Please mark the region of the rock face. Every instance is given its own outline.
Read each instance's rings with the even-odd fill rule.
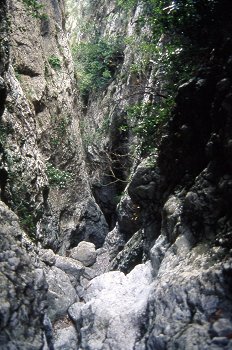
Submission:
[[[152,280],[150,264],[138,265],[131,273],[126,276],[121,272],[116,271],[106,273],[94,279],[89,285],[85,297],[85,304],[80,304],[80,306],[73,311],[74,318],[78,328],[80,328],[81,339],[80,348],[97,350],[98,349],[134,349],[135,341],[140,337],[145,319],[147,300],[151,286],[150,284]]]
[[[188,241],[182,237],[179,237],[174,245],[168,249],[160,266],[157,278],[154,283],[154,287],[150,295],[148,306],[149,311],[148,316],[150,325],[147,330],[146,334],[137,348],[142,349],[152,348],[167,349],[179,348],[180,349],[200,348],[207,349],[219,349],[224,347],[228,350],[231,346],[231,341],[229,336],[231,324],[231,304],[229,300],[228,287],[231,282],[230,270],[231,268],[231,263],[224,264],[215,262],[218,253],[218,249],[214,249],[214,254],[207,251],[207,245],[202,244],[197,247],[190,250]],[[222,333],[217,333],[213,331],[218,321],[227,323],[228,327],[223,329],[227,335],[222,339]],[[171,274],[166,272],[171,270]],[[158,263],[155,259],[154,264]]]
[[[74,230],[72,230],[70,237],[69,244],[71,248],[75,247],[83,240],[92,242],[98,248],[102,246],[104,242],[105,237],[108,231],[108,226],[106,222],[105,218],[101,211],[99,207],[93,199],[89,199],[86,203],[83,203],[83,208],[79,219],[79,223]]]
[[[17,216],[0,200],[0,280],[0,339],[1,349],[5,350],[10,349],[41,349],[45,343],[45,334],[43,328],[43,320],[47,305],[46,298],[47,285],[43,271],[40,265],[37,261],[35,253],[31,251],[29,242],[26,238],[25,234],[20,227]],[[9,45],[7,13],[7,5],[5,1],[2,1],[0,11],[0,30],[1,34],[0,49],[0,116],[1,120],[0,135],[1,149],[0,151],[1,163],[0,175],[1,179],[1,198],[6,201],[6,188],[7,172],[3,165],[5,155],[3,147],[3,143],[6,141],[9,124],[2,124],[2,115],[4,111],[8,88],[5,75],[9,65]]]
[[[74,70],[69,47],[63,24],[64,10],[64,1],[44,1],[40,9],[36,9],[36,2],[15,1],[9,3],[8,10],[11,26],[8,31],[11,44],[10,57],[7,52],[6,41],[1,45],[5,64],[4,78],[7,93],[3,116],[1,118],[1,170],[2,174],[1,179],[2,198],[20,217],[24,228],[33,239],[40,241],[43,247],[50,248],[63,254],[70,246],[70,237],[73,232],[77,232],[80,237],[76,238],[73,246],[83,239],[83,233],[87,228],[93,232],[84,238],[90,240],[97,241],[94,233],[98,225],[99,240],[98,244],[102,244],[107,231],[107,225],[91,194],[86,170],[78,116],[80,109],[76,96],[72,93],[75,89]],[[99,224],[93,217],[93,211],[98,212]]]
[[[5,350],[10,349],[41,349],[45,341],[45,336],[43,330],[43,319],[47,305],[46,298],[47,284],[43,270],[36,262],[36,257],[30,251],[23,242],[23,233],[19,225],[17,216],[4,205],[1,201],[0,206],[0,232],[1,236],[0,249],[0,307],[0,337],[1,349]]]
[[[5,208],[3,203],[1,223],[2,247],[1,305],[5,305],[2,310],[1,349],[39,349],[46,348],[53,349],[54,340],[61,344],[59,333],[63,326],[61,320],[66,318],[69,306],[79,300],[78,293],[81,294],[80,276],[84,274],[83,264],[65,256],[70,246],[74,247],[84,238],[101,246],[108,231],[108,226],[98,206],[94,200],[89,187],[80,132],[78,115],[80,111],[78,99],[74,93],[75,87],[73,64],[64,27],[64,1],[44,1],[38,6],[37,1],[19,1],[1,1],[0,18],[0,184],[1,199],[9,208]],[[27,237],[26,245],[36,253],[32,257],[21,241],[23,229]],[[43,326],[43,320],[48,301],[48,314],[53,324],[57,323],[53,333],[51,322],[45,318]],[[88,270],[84,278],[95,275]],[[18,219],[11,213],[10,208],[18,215]],[[74,233],[75,240],[69,239]],[[63,257],[53,253],[59,252]]]
[[[149,157],[139,150],[140,140],[130,132],[134,122],[127,119],[127,107],[134,103],[151,101],[151,88],[161,94],[163,83],[158,63],[148,57],[146,66],[139,66],[143,58],[138,48],[140,37],[150,38],[150,27],[141,20],[142,8],[140,4],[132,10],[119,7],[119,1],[59,0],[28,1],[24,0],[8,1],[2,0],[0,10],[0,233],[0,348],[4,350],[77,350],[130,350],[171,349],[228,350],[232,348],[232,232],[231,212],[232,184],[231,170],[232,124],[232,81],[231,23],[225,11],[229,4],[228,0],[223,1],[223,28],[218,28],[223,38],[210,48],[200,67],[194,69],[194,75],[179,86],[174,106],[154,154]],[[81,97],[76,85],[73,62],[65,27],[65,3],[70,40],[74,46],[84,38],[88,42],[94,33],[100,38],[127,38],[109,65],[111,77],[106,86],[90,91]],[[211,32],[206,23],[201,35]]]
[[[71,32],[72,44],[77,47],[78,54],[78,44],[82,42],[87,45],[96,42],[100,39],[106,46],[113,43],[115,47],[119,46],[116,56],[111,63],[112,79],[109,79],[107,88],[102,89],[100,85],[88,93],[83,102],[84,113],[81,117],[83,145],[86,152],[87,166],[90,184],[95,198],[104,214],[110,229],[113,229],[117,220],[116,207],[126,186],[136,154],[132,155],[131,149],[135,145],[129,128],[126,109],[129,105],[138,103],[148,98],[148,92],[144,98],[145,85],[149,86],[149,80],[153,74],[152,61],[145,73],[139,72],[143,58],[138,50],[134,51],[122,42],[128,38],[128,42],[133,42],[132,46],[136,44],[140,36],[149,35],[149,28],[139,31],[136,24],[142,14],[140,6],[135,7],[134,11],[121,10],[117,1],[104,0],[98,3],[87,0],[76,1],[70,0],[67,3],[68,20],[67,27]],[[126,220],[129,210],[126,215],[120,219]],[[78,74],[78,60],[75,65]],[[74,62],[78,59],[74,53]],[[127,230],[126,223],[123,230]]]

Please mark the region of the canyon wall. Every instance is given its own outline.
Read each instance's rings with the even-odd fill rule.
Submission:
[[[2,1],[0,12],[1,39],[0,46],[0,139],[1,231],[0,348],[4,350],[13,349],[87,350],[108,349],[142,350],[149,349],[230,349],[232,345],[231,292],[232,281],[231,248],[231,116],[232,90],[230,77],[232,72],[231,29],[228,0],[218,7],[217,25],[222,21],[217,40],[208,42],[200,63],[178,86],[161,129],[145,134],[137,128],[141,123],[143,130],[147,127],[142,119],[137,118],[130,109],[140,106],[155,106],[170,98],[167,77],[161,68],[167,53],[165,46],[169,39],[162,35],[148,51],[146,44],[152,40],[152,30],[146,22],[140,22],[144,12],[142,3],[133,7],[121,6],[119,1],[69,1],[47,0],[42,2],[22,0],[12,1]],[[97,60],[95,51],[100,45],[107,53],[101,63],[101,75],[86,83],[80,63],[88,59],[80,52],[84,49]],[[210,31],[206,24],[200,40],[204,41]],[[135,111],[144,117],[144,107]]]

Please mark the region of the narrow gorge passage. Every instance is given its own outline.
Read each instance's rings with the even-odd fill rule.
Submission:
[[[0,350],[232,350],[232,82],[232,16],[230,0],[98,0],[1,0],[0,8]]]

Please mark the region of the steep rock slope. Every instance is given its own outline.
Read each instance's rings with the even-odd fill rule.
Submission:
[[[2,158],[3,162],[2,199],[14,209],[21,218],[22,223],[36,241],[40,241],[42,245],[64,253],[70,245],[69,238],[73,230],[75,238],[79,234],[78,227],[82,225],[79,241],[85,236],[85,225],[91,226],[94,221],[95,229],[91,229],[94,243],[101,244],[107,231],[107,226],[97,206],[91,196],[84,163],[78,116],[78,105],[75,101],[73,70],[72,62],[63,27],[64,10],[62,2],[45,2],[37,9],[34,4],[26,1],[8,2],[10,26],[9,30],[10,38],[10,53],[9,70],[4,74],[8,92],[5,109],[1,122],[3,153]],[[97,225],[90,213],[93,207],[98,214],[99,227],[98,238],[95,233]]]
[[[26,239],[25,235],[20,228],[16,215],[12,212],[1,201],[0,208],[0,222],[1,226],[0,231],[1,236],[0,271],[0,303],[1,307],[0,312],[1,319],[0,326],[0,345],[1,349],[41,349],[45,342],[45,338],[43,322],[44,313],[47,307],[46,295],[48,286],[42,268],[38,262],[36,255],[32,250]]]
[[[81,330],[83,348],[92,348],[107,349],[111,346],[116,349],[230,349],[231,345],[231,238],[230,231],[231,223],[230,202],[230,156],[228,159],[229,127],[231,115],[228,111],[231,86],[228,82],[227,74],[230,64],[230,50],[222,66],[221,58],[223,47],[209,64],[207,76],[201,74],[180,88],[177,97],[177,104],[170,122],[168,132],[163,141],[155,168],[139,167],[132,179],[128,191],[134,203],[141,207],[143,220],[143,247],[145,256],[151,259],[153,280],[151,284],[146,311],[143,315],[139,313],[139,304],[134,314],[140,330],[134,336],[134,341],[129,345],[128,341],[116,344],[111,332],[111,315],[106,319],[97,308],[102,296],[90,299],[91,307],[88,311],[87,318],[93,320],[93,330],[103,328],[96,339],[101,339],[100,344],[92,342],[92,331],[86,331],[85,327]],[[136,249],[130,241],[116,258],[113,267],[126,272],[133,266]],[[109,287],[96,285],[94,293],[107,293]],[[112,296],[122,303],[126,298],[123,292],[118,296]],[[195,130],[196,124],[200,125],[202,133],[196,138]],[[85,325],[86,306],[83,306],[82,313],[83,325]],[[124,338],[118,325],[116,333]],[[128,328],[132,322],[128,316]],[[125,322],[127,314],[122,313]],[[218,75],[214,73],[217,67]],[[210,66],[214,68],[210,73]],[[140,280],[139,273],[136,280]],[[144,285],[144,291],[148,288]]]
[[[76,97],[72,61],[64,28],[64,3],[60,1],[44,1],[39,5],[37,1],[4,1],[1,5],[1,38],[0,47],[1,59],[0,72],[1,76],[0,85],[1,100],[0,117],[0,146],[1,231],[1,349],[43,349],[53,349],[52,324],[62,319],[66,319],[69,306],[77,300],[82,291],[79,281],[81,275],[85,270],[85,280],[91,278],[95,275],[83,267],[82,263],[67,257],[56,256],[48,247],[65,256],[69,248],[74,247],[83,239],[90,240],[100,247],[109,228],[91,193],[85,168],[78,118],[79,109]],[[63,328],[63,322],[55,326],[56,336]],[[70,331],[70,337],[76,341],[75,330],[73,326]],[[77,284],[80,290],[76,291]]]
[[[98,258],[98,264],[108,264],[105,269],[121,270],[125,273],[136,274],[137,264],[151,259],[153,280],[150,284],[150,292],[145,295],[147,287],[145,282],[141,290],[141,299],[147,302],[147,309],[140,309],[139,298],[133,321],[126,309],[109,312],[102,303],[102,299],[112,298],[112,305],[129,302],[123,290],[113,293],[111,285],[111,272],[93,280],[89,292],[87,291],[87,304],[78,306],[76,317],[81,336],[79,345],[83,349],[220,349],[229,349],[231,345],[231,234],[230,190],[231,178],[230,160],[231,116],[231,57],[230,16],[226,15],[229,3],[225,1],[218,9],[219,17],[223,15],[223,29],[218,35],[219,40],[213,44],[209,41],[209,54],[189,81],[179,87],[176,102],[158,151],[151,161],[146,159],[136,167],[117,210],[117,224],[113,231],[108,234],[102,252]],[[100,6],[84,1],[77,11],[101,24],[98,34],[104,38],[111,32],[115,35],[126,34],[137,8],[129,18],[117,8],[116,2],[101,2]],[[123,116],[127,102],[128,89],[137,92],[130,80],[131,74],[124,86],[117,83],[118,74],[99,97],[94,93],[89,97],[86,114],[91,123],[95,115],[98,121],[109,93],[112,103],[117,109],[117,121]],[[135,332],[128,341],[120,326],[120,319],[129,331],[133,323]],[[95,150],[95,156],[101,154],[101,146],[96,141],[86,151]],[[123,67],[129,67],[127,54],[124,50],[124,61],[118,69],[121,74]],[[116,103],[118,94],[124,102],[124,106]],[[203,42],[209,33],[205,27],[205,32],[201,39]],[[131,286],[128,282],[128,290],[136,288],[136,281]],[[100,9],[107,12],[108,16],[101,17]],[[120,17],[122,25],[116,27]],[[141,280],[139,272],[135,280]],[[89,9],[93,8],[96,18]]]
[[[131,10],[124,9],[119,6],[117,1],[101,1],[97,3],[90,1],[75,1],[69,0],[67,4],[67,28],[70,32],[72,50],[77,79],[77,83],[83,102],[83,112],[81,118],[83,145],[85,150],[91,187],[96,200],[104,213],[111,229],[115,226],[116,218],[115,213],[116,207],[128,182],[132,169],[139,160],[139,143],[131,133],[130,126],[135,122],[128,119],[127,110],[130,106],[149,101],[153,89],[151,83],[158,69],[153,61],[149,60],[150,56],[141,51],[139,45],[151,37],[151,30],[146,26],[138,29],[139,20],[142,13],[142,7],[138,6]],[[160,80],[157,92],[162,90],[162,81]],[[90,62],[85,56],[90,56]]]
[[[33,232],[37,223],[37,231],[35,239],[41,241],[42,245],[64,252],[70,245],[68,237],[78,226],[80,221],[85,220],[85,212],[89,212],[88,206],[98,209],[91,197],[84,165],[78,118],[78,107],[74,102],[75,97],[73,93],[74,86],[72,62],[63,28],[63,5],[56,2],[46,2],[39,11],[23,2],[9,3],[9,13],[11,17],[11,52],[9,69],[6,75],[6,82],[8,86],[8,95],[6,103],[6,109],[2,118],[4,152],[3,160],[5,165],[3,171],[8,182],[2,184],[2,197],[22,218],[25,228]],[[101,242],[107,229],[107,225],[102,220],[102,239],[99,231],[99,241]],[[91,217],[86,220],[91,228]],[[93,230],[93,240],[98,243]]]

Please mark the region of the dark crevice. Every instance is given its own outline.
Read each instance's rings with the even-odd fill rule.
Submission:
[[[5,192],[5,189],[7,184],[8,174],[6,170],[4,169],[0,169],[0,180],[1,196],[1,200],[5,203],[7,204],[7,196]]]
[[[34,71],[34,70],[27,66],[23,65],[18,65],[16,69],[17,73],[19,74],[28,76],[34,78],[32,77],[37,77],[41,75],[42,74]]]

